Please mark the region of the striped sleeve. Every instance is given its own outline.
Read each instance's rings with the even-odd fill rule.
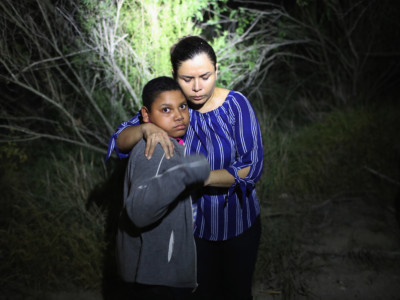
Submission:
[[[111,137],[109,141],[108,149],[106,157],[106,161],[109,159],[112,154],[112,153],[114,149],[117,155],[120,159],[129,157],[129,154],[121,153],[116,145],[116,141],[119,134],[126,128],[131,126],[135,126],[140,124],[140,120],[139,115],[140,117],[140,112],[138,112],[135,116],[128,121],[121,123],[118,127],[116,131]]]
[[[255,112],[247,98],[237,91],[233,96],[230,108],[232,112],[235,143],[237,148],[237,157],[233,164],[227,168],[228,172],[235,177],[235,183],[230,188],[228,196],[232,195],[239,186],[242,193],[245,199],[248,192],[252,190],[259,179],[263,169],[263,150],[261,132],[260,127]],[[238,176],[238,171],[246,167],[250,166],[249,174],[243,179]]]

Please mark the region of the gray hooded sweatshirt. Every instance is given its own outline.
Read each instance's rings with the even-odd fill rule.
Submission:
[[[196,273],[196,253],[193,232],[192,202],[190,194],[196,188],[203,186],[204,181],[208,178],[210,171],[209,163],[204,156],[197,155],[191,156],[184,156],[184,147],[173,140],[175,147],[174,156],[167,160],[161,146],[157,145],[150,161],[144,156],[145,142],[141,140],[134,148],[130,156],[125,176],[124,189],[124,206],[120,216],[117,238],[117,260],[121,278],[127,282],[136,282],[144,284],[193,288],[197,286]]]

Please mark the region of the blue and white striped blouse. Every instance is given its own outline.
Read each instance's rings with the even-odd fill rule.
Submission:
[[[261,134],[259,124],[254,111],[248,99],[240,93],[235,91],[230,91],[222,105],[216,109],[209,112],[203,113],[190,109],[190,124],[184,138],[186,149],[186,154],[200,153],[206,156],[210,164],[212,170],[225,169],[235,177],[235,183],[229,188],[206,187],[201,190],[201,194],[192,198],[197,204],[197,214],[194,229],[194,235],[200,238],[215,241],[227,240],[240,234],[251,226],[260,212],[260,207],[256,193],[255,184],[261,176],[263,165],[263,151]],[[130,120],[121,124],[110,140],[107,159],[114,149],[120,158],[127,157],[128,154],[119,153],[116,144],[116,139],[119,133],[127,127],[139,124],[139,119],[137,115]],[[243,179],[238,176],[238,171],[250,165],[249,175]]]

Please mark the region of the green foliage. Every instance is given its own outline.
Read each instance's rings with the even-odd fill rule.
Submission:
[[[2,285],[11,284],[16,286],[23,284],[31,288],[62,288],[66,282],[70,284],[74,283],[87,288],[99,287],[101,282],[102,268],[101,264],[104,248],[101,231],[92,224],[82,222],[78,219],[70,222],[78,216],[70,216],[71,212],[54,211],[47,206],[43,206],[41,202],[24,198],[24,203],[16,204],[8,211],[14,215],[7,230],[1,230],[1,244],[3,253],[10,259],[1,266],[2,275],[1,280]]]
[[[309,5],[309,1],[300,0],[296,0],[296,4],[301,7],[304,7]]]
[[[299,246],[301,237],[301,232],[303,215],[294,215],[268,216],[262,219],[263,228],[263,232],[260,243],[259,252],[255,275],[258,280],[264,283],[269,289],[282,295],[281,299],[295,299],[299,295],[307,295],[309,292],[306,279],[302,277],[304,271],[311,270],[312,266],[309,263],[308,258],[304,256]]]
[[[327,197],[346,192],[361,193],[367,192],[380,193],[385,192],[385,185],[377,184],[381,182],[367,170],[372,169],[393,178],[397,178],[398,166],[392,162],[399,161],[399,144],[395,137],[397,132],[400,128],[400,124],[395,115],[399,113],[398,109],[383,107],[378,110],[373,109],[349,109],[345,111],[335,111],[328,114],[318,122],[304,127],[293,136],[288,146],[288,158],[284,166],[287,173],[285,177],[286,187],[282,186],[281,189],[286,189],[295,195],[301,195],[305,197],[312,195]]]
[[[218,85],[230,89],[240,88],[246,84],[242,84],[254,76],[260,66],[256,66],[261,58],[262,47],[266,46],[263,42],[262,35],[254,36],[250,39],[245,32],[252,26],[257,15],[256,13],[239,9],[240,10],[230,10],[229,15],[229,19],[232,24],[228,29],[222,27],[219,21],[218,15],[208,21],[208,25],[210,26],[213,33],[213,38],[209,40],[217,55],[219,72]],[[219,4],[222,5],[221,12],[225,11],[223,4]]]
[[[86,200],[95,184],[102,176],[99,172],[98,157],[82,152],[75,153],[58,150],[59,155],[55,156],[49,161],[37,155],[40,148],[30,146],[30,154],[24,164],[20,164],[17,171],[18,180],[7,183],[9,191],[2,200],[2,215],[2,222],[7,225],[0,228],[0,244],[2,251],[2,256],[7,258],[1,265],[0,285],[9,287],[37,289],[64,288],[71,284],[88,288],[96,288],[100,287],[103,270],[103,261],[106,244],[104,229],[105,220],[102,212],[94,205],[89,211],[86,207]],[[4,169],[4,175],[10,175],[11,169]]]
[[[96,6],[97,1],[86,1],[81,12],[81,18],[89,38],[96,43],[100,43],[104,50],[92,52],[88,55],[96,68],[103,68],[107,66],[111,71],[106,80],[114,84],[110,86],[109,91],[105,90],[107,96],[111,101],[105,101],[103,107],[108,107],[106,111],[121,113],[119,121],[127,119],[130,114],[123,113],[124,108],[133,111],[138,109],[141,101],[140,97],[142,88],[147,81],[158,76],[171,76],[171,68],[169,56],[169,49],[180,37],[191,34],[200,34],[200,29],[195,27],[195,17],[199,18],[202,14],[203,9],[207,6],[207,1],[196,1],[148,0],[142,1],[129,0],[125,1],[104,1],[100,6]],[[107,34],[110,29],[113,34]],[[104,58],[105,53],[110,58]]]
[[[288,297],[306,289],[301,279],[301,271],[307,268],[304,257],[299,254],[298,243],[305,215],[310,203],[348,191],[378,193],[388,200],[396,188],[384,178],[399,179],[398,156],[399,108],[369,106],[368,97],[375,100],[379,85],[394,77],[390,72],[383,73],[380,59],[371,66],[366,49],[384,54],[386,44],[396,50],[392,39],[385,41],[374,24],[381,24],[394,31],[399,27],[388,17],[380,18],[381,3],[362,2],[353,7],[351,1],[297,1],[290,13],[277,6],[260,10],[230,9],[228,1],[108,0],[58,1],[31,1],[26,6],[16,1],[0,1],[0,22],[8,29],[1,32],[1,79],[7,89],[2,104],[2,125],[14,139],[20,131],[20,140],[48,137],[104,153],[109,136],[115,126],[132,115],[138,108],[142,86],[152,77],[170,74],[169,48],[181,37],[190,34],[203,34],[217,51],[219,70],[218,85],[242,90],[254,104],[262,128],[265,156],[265,171],[258,185],[258,193],[263,210],[263,235],[255,280],[263,279]],[[116,198],[112,191],[105,192],[106,183],[115,188],[122,182],[121,176],[108,180],[102,156],[52,143],[45,144],[45,148],[24,146],[13,142],[0,145],[2,203],[0,238],[2,262],[0,280],[2,286],[18,284],[34,288],[62,287],[65,281],[84,287],[100,287],[107,259],[111,261],[113,233],[108,226],[109,216],[118,216],[118,211],[112,211],[105,201]],[[356,107],[360,103],[367,103],[365,107]],[[381,42],[372,43],[377,36]]]
[[[399,104],[386,104],[382,101],[380,106],[372,105],[333,111],[324,115],[317,121],[295,126],[293,120],[284,119],[277,122],[279,116],[257,104],[256,109],[258,117],[261,121],[264,146],[264,172],[261,179],[257,184],[257,193],[260,198],[263,229],[255,277],[273,290],[279,291],[284,299],[296,299],[297,295],[309,295],[307,282],[303,274],[314,269],[310,259],[301,247],[304,229],[309,221],[311,208],[328,199],[336,199],[348,196],[371,197],[383,206],[393,207],[393,200],[397,193],[400,180],[400,142],[397,136],[400,129],[400,121],[398,117],[400,110]]]
[[[25,151],[17,146],[15,142],[9,142],[4,144],[0,144],[0,161],[5,163],[6,164],[1,166],[2,169],[15,170],[17,169],[19,165],[24,163],[27,159],[27,155]]]
[[[128,38],[135,51],[136,55],[148,63],[149,67],[152,71],[152,77],[161,76],[171,76],[171,68],[169,56],[169,48],[181,37],[190,34],[200,34],[200,29],[194,27],[194,16],[200,16],[203,8],[207,5],[207,1],[195,1],[197,0],[182,1],[162,0],[164,1],[148,0],[143,1],[125,1],[121,11],[121,21],[120,30],[124,33],[128,34]],[[151,78],[145,78],[146,81]]]
[[[103,198],[114,199],[115,195],[106,193],[100,185],[107,185],[103,156],[94,155],[93,150],[104,153],[112,128],[132,115],[139,105],[142,86],[151,78],[161,75],[171,75],[169,56],[169,49],[181,36],[201,34],[204,27],[199,26],[206,11],[214,17],[213,34],[208,38],[213,41],[220,56],[221,76],[225,78],[220,84],[230,87],[241,70],[252,69],[257,50],[248,51],[242,40],[235,39],[236,35],[244,32],[249,25],[244,12],[231,14],[240,21],[234,28],[226,28],[217,21],[221,13],[228,13],[225,1],[178,1],[166,0],[120,1],[106,0],[98,2],[93,0],[52,2],[47,0],[31,3],[26,7],[17,2],[7,0],[0,3],[0,21],[10,31],[2,31],[1,64],[6,73],[0,76],[8,83],[6,97],[8,105],[3,115],[2,136],[10,135],[19,140],[46,138],[66,142],[79,146],[70,148],[58,143],[30,144],[2,144],[0,151],[2,174],[1,189],[7,191],[2,199],[2,222],[0,244],[3,256],[8,259],[1,266],[0,282],[2,286],[18,286],[36,289],[62,288],[66,282],[82,287],[99,287],[103,278],[105,264],[112,259],[111,248],[114,233],[108,226],[109,219],[118,216],[118,211],[110,211]],[[80,149],[81,145],[91,150],[87,152]],[[94,202],[93,193],[99,197]]]

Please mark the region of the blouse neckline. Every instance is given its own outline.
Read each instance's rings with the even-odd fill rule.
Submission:
[[[209,114],[214,114],[214,113],[219,111],[222,107],[226,105],[227,101],[227,100],[232,93],[234,92],[233,90],[229,90],[228,94],[227,95],[221,105],[212,110],[203,113],[198,111],[199,110],[191,109],[192,112],[194,112],[199,115],[204,115],[202,116]]]

